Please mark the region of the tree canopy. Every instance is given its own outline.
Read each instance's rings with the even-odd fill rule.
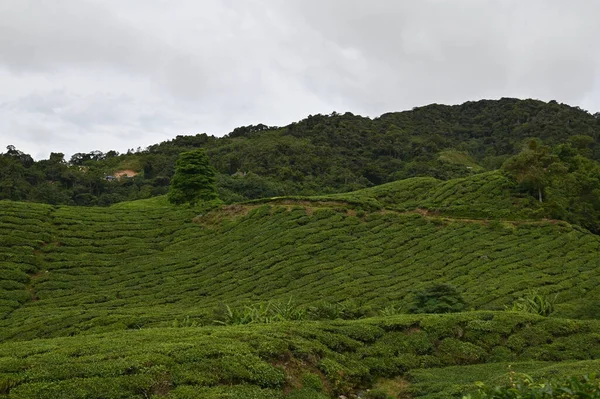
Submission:
[[[507,159],[519,153],[530,138],[537,138],[553,149],[559,145],[569,144],[581,156],[594,161],[600,161],[600,114],[591,114],[579,108],[553,102],[504,98],[499,100],[483,100],[452,106],[434,104],[402,112],[388,113],[372,119],[349,113],[317,114],[282,127],[260,124],[238,127],[229,134],[219,138],[205,134],[181,135],[167,141],[144,148],[131,149],[121,155],[115,151],[78,153],[66,158],[55,155],[52,159],[35,161],[12,146],[0,158],[0,199],[24,200],[57,204],[106,206],[115,203],[166,194],[175,171],[175,163],[180,153],[204,148],[215,170],[217,194],[226,203],[279,195],[317,195],[352,191],[397,180],[420,176],[428,176],[446,180],[500,168]],[[138,175],[126,178],[115,178],[116,171],[133,170]],[[552,189],[548,183],[543,183],[542,196],[544,201]],[[539,196],[539,192],[530,184],[529,190]]]
[[[203,149],[191,151],[181,153],[176,163],[175,169],[175,173],[171,181],[170,189],[168,195],[168,200],[174,204],[182,204],[187,203],[194,205],[202,201],[207,202],[217,198],[215,186],[215,172],[209,163],[208,157]]]

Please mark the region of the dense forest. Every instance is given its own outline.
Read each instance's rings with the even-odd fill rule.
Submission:
[[[122,201],[148,198],[166,193],[174,170],[175,160],[181,152],[204,147],[217,172],[217,185],[220,198],[227,203],[280,195],[310,195],[346,192],[410,177],[429,176],[445,180],[499,168],[508,158],[520,152],[529,138],[537,138],[550,147],[568,143],[579,154],[596,161],[600,160],[600,114],[593,115],[579,108],[557,103],[504,98],[500,100],[484,100],[455,106],[431,105],[403,112],[389,113],[373,119],[350,114],[313,115],[284,127],[272,127],[261,124],[239,127],[224,137],[219,138],[205,134],[178,136],[172,140],[120,154],[116,151],[77,153],[68,159],[62,153],[51,153],[48,159],[36,161],[29,155],[10,145],[0,157],[0,199],[42,202],[50,204],[95,205],[105,206]],[[112,178],[118,171],[133,170],[137,175],[124,178]]]

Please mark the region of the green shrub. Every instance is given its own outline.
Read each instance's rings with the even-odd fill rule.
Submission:
[[[476,345],[453,338],[447,338],[442,341],[438,347],[439,357],[447,364],[454,364],[458,365],[463,364],[468,364],[483,363],[487,358],[487,352],[480,347]]]
[[[416,293],[414,300],[409,309],[410,313],[444,313],[459,312],[465,310],[466,306],[466,303],[456,288],[448,284],[437,284]]]
[[[172,327],[176,328],[180,327],[184,328],[185,327],[196,327],[200,326],[200,325],[199,321],[191,320],[189,316],[185,316],[183,319],[179,320],[174,320],[172,324]]]
[[[272,302],[270,310],[273,316],[277,319],[283,321],[302,320],[306,319],[307,314],[305,308],[301,307],[293,301],[292,296],[286,301],[276,301]]]
[[[390,304],[383,308],[384,309],[379,310],[378,315],[384,317],[394,316],[402,313],[400,309],[393,304]]]
[[[301,379],[303,388],[311,389],[315,391],[319,392],[323,390],[323,383],[321,379],[317,374],[311,373],[307,373],[303,374]]]
[[[511,385],[507,386],[503,386],[489,387],[482,383],[478,383],[478,392],[463,397],[463,399],[579,399],[596,399],[600,398],[600,379],[594,375],[577,378],[573,377],[565,381],[556,382],[550,381],[535,381],[530,377],[524,374],[511,373]]]
[[[256,323],[268,324],[268,323],[284,321],[296,321],[306,319],[307,313],[305,309],[295,304],[291,298],[287,301],[276,301],[244,306],[243,308],[233,308],[228,305],[222,304],[217,307],[213,313],[215,323],[223,325],[238,325]]]
[[[506,307],[507,310],[524,312],[537,314],[543,316],[549,316],[554,312],[557,299],[557,295],[552,296],[550,295],[545,295],[536,290],[530,290],[522,297],[517,299],[510,308]]]
[[[288,399],[329,399],[329,396],[324,395],[324,394],[309,388],[302,388],[302,389],[291,391],[289,395],[284,398]]]
[[[369,399],[390,399],[391,397],[386,393],[380,390],[372,390],[368,392],[367,391],[366,398]]]
[[[334,303],[326,301],[319,301],[314,304],[309,306],[307,310],[308,315],[310,319],[315,320],[328,320],[343,319],[345,315],[346,309],[344,305],[340,303]]]
[[[10,393],[11,389],[15,388],[19,384],[19,380],[14,378],[4,376],[0,376],[0,395],[6,395]]]

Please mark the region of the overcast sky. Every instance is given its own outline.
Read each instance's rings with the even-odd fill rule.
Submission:
[[[53,152],[71,153],[143,147],[184,134],[206,133],[221,136],[242,125],[255,124],[284,125],[315,113],[351,112],[372,117],[431,103],[455,104],[483,98],[518,97],[557,101],[579,106],[593,113],[600,110],[600,0],[90,0],[0,0],[0,153],[9,143],[41,160]]]

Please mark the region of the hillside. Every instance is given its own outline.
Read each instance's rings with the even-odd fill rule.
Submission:
[[[476,379],[491,384],[509,384],[517,371],[546,379],[590,374],[600,367],[600,243],[597,194],[600,165],[572,143],[553,148],[534,143],[512,160],[513,166],[525,159],[525,169],[516,171],[527,175],[529,164],[538,162],[542,174],[544,203],[531,194],[531,182],[510,174],[510,168],[495,171],[473,170],[480,160],[450,149],[441,152],[446,161],[470,171],[463,177],[445,180],[430,176],[414,177],[343,193],[328,193],[326,188],[316,195],[275,195],[227,205],[172,206],[164,196],[118,203],[106,208],[0,201],[0,396],[11,398],[98,398],[317,399],[345,397],[368,399],[388,397],[454,398],[473,391]],[[465,303],[462,313],[418,315],[417,299],[431,287],[440,286],[454,288]],[[506,310],[534,294],[554,304],[548,316]]]
[[[517,154],[528,138],[538,138],[551,147],[568,143],[591,159],[600,160],[600,118],[576,107],[550,102],[505,98],[498,100],[484,100],[453,106],[433,104],[408,111],[389,113],[373,119],[350,114],[313,115],[284,127],[271,127],[260,124],[236,128],[227,136],[219,138],[205,134],[182,136],[145,148],[132,149],[121,155],[117,151],[77,153],[68,159],[62,153],[54,153],[46,160],[33,161],[32,157],[11,146],[0,157],[0,199],[23,200],[55,204],[107,206],[114,203],[152,197],[166,193],[173,173],[175,160],[181,152],[205,147],[218,174],[219,195],[227,203],[283,195],[312,195],[347,192],[411,177],[425,176],[445,180],[497,169],[511,156]],[[138,173],[134,178],[110,179],[126,170]]]
[[[170,206],[160,198],[127,203],[109,208],[56,207],[5,201],[1,203],[2,316],[0,326],[0,388],[14,398],[138,398],[151,396],[177,398],[281,398],[284,392],[298,398],[315,398],[364,390],[372,386],[394,395],[411,393],[414,397],[445,398],[472,389],[473,378],[465,378],[462,366],[484,363],[488,366],[469,370],[490,383],[502,382],[508,365],[539,376],[578,375],[595,370],[600,353],[597,321],[560,320],[556,317],[599,318],[600,237],[565,222],[539,219],[535,201],[514,196],[510,183],[501,173],[489,173],[446,182],[428,178],[415,178],[347,194],[300,198],[275,198],[224,207],[200,214],[192,208]],[[216,316],[225,303],[235,310],[268,302],[320,307],[342,318],[368,318],[361,320],[275,322],[267,325],[214,326]],[[406,312],[415,292],[435,282],[452,283],[464,297],[471,312],[458,315],[368,317],[382,314]],[[535,286],[548,295],[558,294],[555,314],[549,319],[502,310]]]
[[[445,399],[472,390],[474,378],[491,383],[507,383],[507,367],[541,377],[580,375],[597,370],[600,349],[598,321],[569,320],[502,311],[503,307],[533,287],[559,295],[556,316],[598,318],[599,237],[563,222],[535,219],[532,214],[510,219],[513,198],[509,189],[479,190],[485,183],[502,182],[502,175],[490,174],[449,182],[415,178],[342,196],[290,199],[228,206],[200,215],[192,209],[170,207],[159,198],[122,204],[109,208],[54,207],[12,202],[1,202],[3,317],[0,323],[0,390],[13,398],[304,398],[319,399],[375,388],[392,395]],[[355,320],[279,322],[233,326],[213,326],[215,309],[222,301],[234,307],[290,298],[302,306],[323,301],[352,312],[339,314],[349,318],[372,316],[394,304],[403,313],[414,291],[435,281],[455,284],[471,308],[483,311],[444,315],[401,315]],[[472,215],[456,198],[466,198],[473,207]],[[430,203],[411,202],[407,190]],[[490,216],[494,198],[501,218]]]
[[[0,343],[0,394],[9,392],[9,398],[77,398],[100,399],[134,398],[207,399],[324,399],[354,392],[364,397],[366,390],[374,384],[379,390],[395,397],[450,398],[472,389],[474,378],[488,382],[508,382],[508,370],[530,373],[535,376],[550,377],[576,375],[593,372],[599,367],[600,345],[597,332],[600,328],[598,321],[573,321],[506,312],[478,312],[466,314],[403,316],[352,321],[284,323],[230,327],[176,328],[153,328],[25,342]]]
[[[24,339],[170,324],[184,314],[208,323],[217,304],[239,305],[292,297],[299,305],[322,300],[337,302],[349,301],[362,308],[377,310],[392,302],[405,309],[413,291],[433,282],[449,282],[457,287],[473,309],[501,309],[534,286],[549,294],[559,293],[557,315],[565,317],[599,317],[598,310],[593,304],[600,295],[597,285],[600,278],[599,237],[565,222],[527,218],[526,208],[511,208],[509,192],[498,189],[496,197],[486,195],[494,190],[468,192],[468,188],[482,187],[479,175],[469,178],[478,184],[461,184],[462,180],[436,183],[426,179],[402,181],[388,186],[347,195],[358,207],[335,196],[301,200],[284,199],[226,207],[195,218],[193,210],[164,206],[119,206],[111,208],[75,208],[3,202],[2,236],[4,319],[0,322],[2,339]],[[428,200],[419,205],[397,197],[418,182],[423,183],[416,193],[429,191]],[[461,196],[443,196],[461,186]],[[497,174],[488,174],[490,184],[502,177]]]

